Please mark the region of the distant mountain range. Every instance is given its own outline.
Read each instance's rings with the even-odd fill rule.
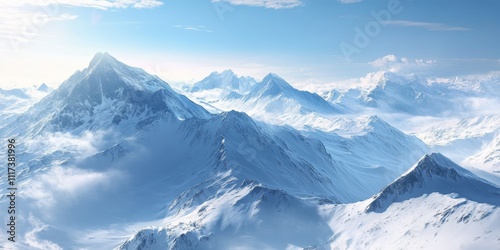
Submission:
[[[357,130],[356,124],[361,124],[357,120],[366,115],[375,115],[389,120],[399,129],[407,133],[415,135],[429,145],[432,150],[444,152],[456,161],[489,173],[497,173],[500,166],[500,160],[493,156],[496,146],[494,139],[500,131],[500,120],[492,107],[500,105],[500,77],[493,74],[489,77],[473,76],[449,79],[441,79],[430,81],[416,75],[401,76],[390,72],[380,72],[367,76],[365,80],[371,83],[367,85],[321,93],[321,98],[313,93],[297,90],[280,77],[270,73],[260,82],[255,84],[252,90],[243,94],[233,91],[226,83],[224,89],[213,87],[208,91],[185,92],[190,98],[213,113],[234,110],[245,112],[255,119],[277,125],[289,125],[300,130],[317,130],[347,135]],[[215,82],[221,79],[221,75],[214,73],[203,80]],[[239,79],[235,74],[231,72],[231,79]],[[494,178],[500,184],[500,176]],[[408,117],[415,118],[408,123]]]
[[[38,86],[35,85],[30,88],[23,88],[7,89],[5,90],[0,88],[0,114],[2,118],[0,122],[0,127],[14,120],[21,114],[42,98],[51,92],[53,89],[49,87],[44,83]]]
[[[106,53],[97,53],[86,69],[76,72],[54,91],[42,85],[38,90],[46,95],[0,126],[2,138],[15,137],[18,142],[18,202],[23,205],[18,210],[19,248],[74,249],[336,249],[439,247],[495,248],[500,234],[499,186],[456,164],[441,154],[428,152],[432,149],[415,136],[406,134],[377,115],[362,113],[347,104],[415,115],[428,109],[445,110],[451,98],[438,98],[452,93],[438,91],[415,76],[409,83],[407,78],[385,74],[375,88],[356,97],[344,93],[333,99],[324,99],[318,94],[297,90],[276,74],[268,74],[260,83],[249,77],[238,77],[231,70],[212,74],[182,94],[175,91],[164,81],[139,69],[122,63]],[[1,100],[30,98],[26,92],[14,90],[0,96]],[[496,159],[494,150],[487,149],[476,155],[481,159]],[[470,93],[462,89],[453,94],[458,96]],[[1,237],[0,245],[7,245],[6,237]]]

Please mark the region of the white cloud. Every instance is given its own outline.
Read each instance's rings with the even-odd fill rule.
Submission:
[[[25,142],[28,152],[38,152],[44,155],[48,155],[57,151],[62,152],[77,152],[78,155],[74,156],[83,158],[94,154],[98,152],[106,137],[112,135],[106,131],[101,131],[97,132],[86,132],[80,136],[76,136],[69,133],[59,133],[61,132],[46,134]]]
[[[22,189],[22,196],[34,200],[36,205],[41,208],[49,208],[61,202],[70,202],[72,198],[77,198],[82,194],[104,185],[108,185],[109,181],[114,176],[109,172],[93,172],[72,167],[66,167],[54,166],[44,173],[34,177],[26,183],[26,184]]]
[[[102,9],[123,8],[151,8],[159,6],[163,4],[163,2],[158,0],[49,0],[45,1],[31,0],[21,0],[17,1],[4,1],[0,2],[0,8],[26,8],[24,7],[39,8],[45,11],[47,6],[51,6],[52,9],[57,9],[63,6],[81,7]]]
[[[62,248],[56,244],[50,241],[38,239],[38,234],[45,230],[48,226],[35,217],[30,213],[28,219],[28,221],[32,229],[26,233],[24,239],[24,243],[32,249],[36,249],[57,250],[61,250],[64,248]]]
[[[66,13],[71,7],[90,8],[105,10],[112,9],[134,8],[138,9],[145,8],[153,8],[162,5],[163,2],[156,0],[49,0],[45,1],[31,0],[20,0],[18,1],[0,1],[0,28],[0,45],[3,50],[12,50],[17,51],[20,45],[25,43],[36,37],[40,36],[42,30],[48,23],[56,21],[74,20],[78,16]]]
[[[337,0],[341,3],[346,4],[357,3],[363,1],[361,0]]]
[[[55,17],[45,16],[49,19],[48,20],[52,21],[56,21],[73,20],[75,19],[79,16],[67,14],[63,14]]]
[[[383,24],[394,26],[411,27],[423,28],[428,30],[435,31],[466,31],[470,30],[469,28],[454,26],[449,25],[440,23],[420,22],[411,21],[405,20],[390,20],[388,21],[384,21]]]
[[[435,60],[413,59],[403,57],[399,58],[394,55],[387,55],[377,59],[369,63],[373,67],[377,68],[379,70],[394,72],[407,73],[416,73],[425,69],[438,62]]]
[[[199,26],[182,25],[176,25],[172,27],[188,30],[191,31],[208,32],[213,32],[213,30],[211,30],[204,26],[198,25]]]
[[[234,5],[242,5],[258,7],[262,7],[274,9],[292,8],[300,6],[304,5],[303,4],[301,0],[212,0],[212,2],[225,2]]]

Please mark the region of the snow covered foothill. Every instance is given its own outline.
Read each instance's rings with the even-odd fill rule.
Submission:
[[[324,246],[329,249],[389,248],[393,249],[412,248],[477,249],[494,249],[498,244],[500,231],[497,225],[500,220],[500,211],[498,207],[500,199],[500,188],[480,178],[449,160],[441,154],[434,153],[425,156],[402,176],[373,197],[364,201],[345,205],[325,205],[321,207],[322,213],[331,219],[329,224],[335,233]]]

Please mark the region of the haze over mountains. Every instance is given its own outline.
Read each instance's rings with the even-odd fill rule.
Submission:
[[[389,73],[382,74],[372,87],[329,92],[322,95],[298,90],[272,72],[260,81],[247,77],[239,77],[229,70],[211,75],[179,93],[158,77],[122,63],[106,53],[97,53],[86,69],[76,72],[53,91],[42,86],[37,90],[48,94],[40,100],[31,103],[21,112],[12,114],[6,124],[0,124],[0,134],[5,138],[15,138],[19,143],[18,163],[19,197],[19,241],[14,244],[7,242],[5,232],[1,233],[0,244],[21,248],[58,249],[226,249],[241,247],[252,249],[353,249],[390,246],[405,248],[410,246],[435,247],[493,248],[498,245],[500,226],[498,167],[498,114],[472,115],[479,108],[456,104],[468,100],[498,100],[498,81],[477,82],[472,87],[458,79],[451,83],[430,83],[416,76],[399,76]],[[0,97],[3,103],[13,104],[29,95],[22,91],[4,91]],[[470,162],[471,171],[461,167],[445,156],[448,152],[466,152],[463,162]],[[403,118],[416,124],[401,126]],[[446,154],[430,153],[437,149]]]

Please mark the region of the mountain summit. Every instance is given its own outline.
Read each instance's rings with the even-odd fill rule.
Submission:
[[[229,69],[222,72],[213,72],[202,80],[198,82],[191,88],[190,92],[197,92],[207,90],[220,89],[229,92],[233,92],[241,94],[247,93],[256,82],[253,78],[249,77],[238,77],[233,71]]]
[[[123,125],[129,127],[142,127],[160,118],[177,119],[185,119],[191,117],[208,117],[208,112],[185,97],[173,91],[167,83],[155,76],[148,74],[144,70],[129,66],[117,60],[107,53],[97,53],[91,61],[88,67],[82,71],[77,71],[57,89],[31,108],[20,120],[28,120],[35,119],[35,125],[30,129],[36,131],[45,130],[54,131],[70,131],[76,129],[86,129],[107,128],[111,125]]]
[[[283,79],[275,74],[271,73],[264,77],[263,80],[257,85],[256,85],[252,92],[252,97],[258,97],[275,96],[279,94],[293,94],[296,90],[288,83]]]
[[[366,210],[369,211],[382,212],[394,202],[399,202],[413,198],[419,197],[425,194],[430,194],[435,192],[443,194],[452,194],[474,201],[481,203],[486,203],[498,206],[500,205],[500,189],[492,184],[478,177],[472,173],[456,164],[441,154],[437,153],[426,155],[416,164],[398,179],[389,185],[376,195]]]
[[[242,101],[246,103],[245,106],[256,107],[263,107],[262,110],[276,110],[277,106],[282,107],[286,107],[289,109],[302,110],[303,113],[316,112],[318,113],[331,114],[341,113],[339,109],[334,105],[329,103],[316,94],[296,89],[282,78],[275,74],[270,73],[252,88],[251,92],[242,98]]]

